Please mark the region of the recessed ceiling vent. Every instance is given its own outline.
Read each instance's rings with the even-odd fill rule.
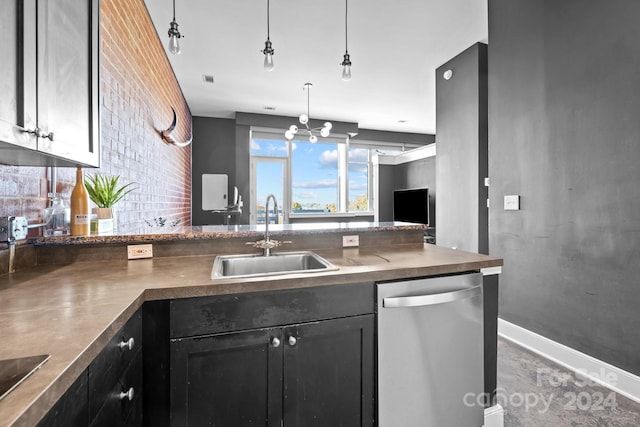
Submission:
[[[212,75],[203,75],[203,81],[206,83],[210,84],[214,84],[214,76]]]
[[[264,106],[263,108],[264,110],[273,111],[277,109],[273,106]]]

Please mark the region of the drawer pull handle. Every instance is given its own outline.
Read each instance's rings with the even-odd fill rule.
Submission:
[[[295,346],[297,343],[297,338],[294,336],[290,336],[288,339],[288,344],[291,346]]]
[[[281,343],[280,339],[276,337],[273,337],[271,341],[271,345],[274,347],[279,347]]]
[[[124,391],[119,393],[119,399],[121,400],[128,399],[129,401],[133,400],[134,396],[134,389],[135,388],[131,387],[125,392]]]
[[[132,350],[134,346],[135,342],[133,337],[132,337],[128,339],[130,340],[126,340],[126,342],[123,338],[122,340],[118,345],[121,350],[126,350],[124,349]]]

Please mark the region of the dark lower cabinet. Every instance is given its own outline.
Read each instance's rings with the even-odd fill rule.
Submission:
[[[199,337],[172,339],[171,347],[171,426],[267,426],[271,427],[292,426],[373,426],[374,336],[374,315],[361,315],[350,317],[286,326],[219,334]]]
[[[282,345],[275,347],[272,343],[281,341],[282,330],[269,328],[260,330],[224,334],[200,338],[180,339],[173,341],[171,345],[171,426],[280,426],[281,411]],[[269,423],[270,419],[279,421]]]
[[[330,320],[292,326],[284,328],[283,414],[284,426],[373,426],[374,412],[373,387],[374,375],[374,315],[364,315],[353,317]]]
[[[142,356],[142,314],[139,310],[113,338],[54,406],[39,423],[38,427],[97,427],[142,426],[143,410],[142,387],[143,383]]]
[[[37,427],[86,427],[89,421],[88,408],[88,370],[85,370],[45,416],[37,425]]]

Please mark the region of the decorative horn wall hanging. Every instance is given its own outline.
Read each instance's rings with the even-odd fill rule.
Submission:
[[[171,134],[175,129],[178,123],[177,116],[175,110],[171,107],[173,115],[173,120],[170,126],[166,130],[162,130],[160,133],[163,141],[166,143],[175,145],[179,147],[185,147],[189,145],[192,141],[193,137],[193,132],[191,132],[191,136],[188,141],[180,142],[175,140]]]

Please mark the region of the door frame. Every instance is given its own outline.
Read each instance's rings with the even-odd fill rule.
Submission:
[[[282,200],[278,200],[279,207],[282,209],[283,215],[283,223],[288,224],[290,208],[289,195],[291,186],[290,179],[289,161],[288,157],[274,156],[269,156],[251,155],[250,172],[250,177],[251,181],[250,186],[250,197],[251,201],[250,212],[250,224],[256,224],[257,200],[257,164],[262,162],[277,163],[281,164],[283,168],[283,177]]]

